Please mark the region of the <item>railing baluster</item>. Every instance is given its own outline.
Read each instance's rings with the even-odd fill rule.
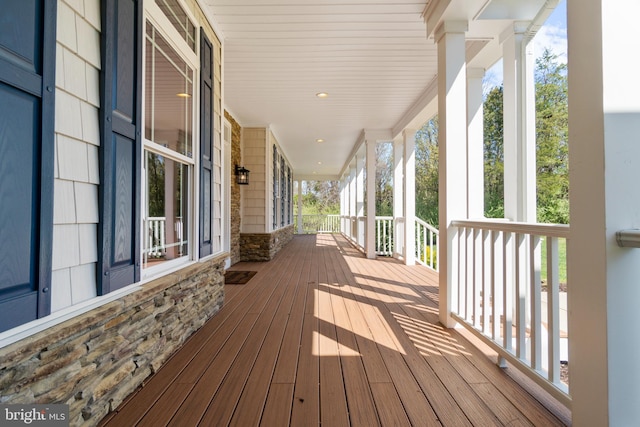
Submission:
[[[529,308],[531,315],[530,325],[531,331],[531,367],[538,371],[542,369],[542,332],[541,311],[542,303],[540,299],[540,295],[542,291],[540,287],[540,236],[532,235],[529,238],[529,288],[530,292],[529,297]]]
[[[491,251],[489,246],[490,240],[490,231],[486,230],[482,230],[481,234],[482,236],[482,278],[483,276],[482,285],[482,329],[485,334],[490,334],[490,316],[491,306],[490,301],[491,271],[493,262],[491,258]]]
[[[492,338],[497,341],[498,341],[501,335],[500,329],[503,304],[503,289],[502,264],[503,260],[502,249],[503,249],[502,240],[503,233],[499,231],[491,231],[492,238],[491,243],[492,272],[491,276],[492,294],[491,304],[492,308]]]
[[[557,267],[559,258],[558,249],[558,238],[554,237],[549,237],[546,242],[547,248],[547,257],[546,261],[547,267],[547,312],[548,334],[548,379],[553,383],[560,383],[560,351],[559,347],[560,339],[560,317],[559,294],[559,272]]]
[[[531,337],[531,365],[534,370],[542,370],[542,333],[541,310],[541,292],[540,269],[540,237],[536,235],[531,235],[529,241],[530,245],[529,252],[530,284],[530,291],[531,315],[530,319]]]
[[[483,279],[482,274],[482,230],[474,229],[473,234],[474,246],[473,244],[474,258],[474,264],[473,271],[474,269],[473,288],[473,307],[474,305],[473,322],[474,326],[479,329],[481,328],[481,299]]]
[[[527,258],[526,255],[526,246],[525,244],[526,236],[517,232],[516,237],[515,268],[515,295],[516,299],[515,306],[516,334],[516,356],[522,360],[527,359],[526,344],[526,271],[525,267]]]
[[[459,252],[458,257],[459,270],[458,271],[459,284],[458,299],[458,308],[457,312],[463,314],[467,319],[467,306],[466,301],[467,279],[466,275],[467,255],[467,245],[466,232],[464,228],[458,230],[458,238],[459,242],[458,247]]]
[[[516,239],[513,233],[505,232],[502,237],[503,239],[503,273],[502,285],[504,289],[504,320],[503,324],[504,342],[504,347],[508,352],[513,354],[513,317],[515,292],[514,294],[515,285],[513,281],[516,275],[515,269],[516,259]]]

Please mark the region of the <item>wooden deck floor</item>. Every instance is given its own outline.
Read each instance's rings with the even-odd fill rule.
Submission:
[[[115,412],[104,418],[103,424],[109,426],[255,426],[374,426],[379,425],[410,426],[467,426],[518,425],[551,426],[564,424],[456,331],[443,329],[437,321],[437,275],[421,265],[408,267],[390,259],[367,260],[339,235],[296,236],[270,263],[240,263],[233,266],[234,270],[257,270],[257,274],[246,285],[227,285],[225,305],[220,312],[186,342],[174,356]]]

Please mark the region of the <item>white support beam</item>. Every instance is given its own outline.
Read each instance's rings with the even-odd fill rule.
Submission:
[[[298,213],[297,218],[298,216],[298,234],[303,234],[303,222],[302,209],[303,205],[302,188],[302,181],[298,179],[297,184],[297,190],[298,198],[297,203]],[[342,202],[341,204],[341,210],[342,208]],[[342,196],[342,192],[341,190],[341,194]]]
[[[393,173],[393,206],[394,228],[394,255],[398,255],[405,256],[404,252],[405,248],[404,241],[404,189],[404,144],[402,138],[396,138],[393,142],[393,162],[394,166]]]
[[[640,178],[640,82],[638,78],[640,42],[637,20],[640,15],[640,2],[633,0],[613,2],[605,0],[567,0],[569,67],[569,140],[571,237],[568,241],[567,263],[570,282],[576,286],[569,289],[569,349],[571,372],[572,424],[576,426],[636,426],[640,417],[640,342],[638,338],[640,297],[640,249],[619,247],[616,243],[616,231],[640,227],[640,194],[637,189]]]
[[[357,152],[355,160],[356,166],[356,204],[355,215],[360,217],[365,215],[365,156]]]
[[[366,177],[366,212],[367,218],[366,223],[365,252],[368,259],[375,259],[376,255],[375,248],[376,197],[376,155],[377,140],[373,139],[368,139],[366,142],[366,166],[367,170]]]
[[[483,78],[486,71],[482,68],[467,68],[467,75],[467,152],[468,188],[467,194],[468,212],[467,214],[468,218],[484,218],[484,149],[483,126]]]
[[[356,210],[356,169],[355,165],[351,165],[349,169],[349,216],[355,216],[357,211]]]
[[[529,22],[518,22],[501,35],[503,50],[503,66],[504,88],[503,94],[504,146],[504,200],[505,218],[521,222],[536,222],[536,163],[535,140],[535,98],[533,42],[528,41],[525,37]]]
[[[438,74],[439,78],[438,93],[439,139],[439,218],[440,244],[438,256],[440,280],[439,295],[439,314],[440,322],[447,327],[455,327],[455,322],[451,316],[452,301],[456,299],[455,293],[457,288],[458,275],[455,255],[457,251],[457,234],[451,222],[465,217],[467,213],[467,182],[466,157],[467,145],[466,141],[467,113],[465,34],[468,23],[459,21],[443,22],[436,31],[436,38],[438,53]]]
[[[404,199],[405,225],[404,230],[404,247],[405,245],[404,257],[406,265],[415,265],[415,201],[415,138],[416,130],[410,129],[403,130],[404,162],[404,181],[403,185]]]

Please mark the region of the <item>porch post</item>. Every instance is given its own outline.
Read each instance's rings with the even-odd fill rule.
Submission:
[[[365,215],[365,159],[363,155],[356,154],[356,205],[355,216],[361,217]]]
[[[404,146],[402,139],[399,137],[393,140],[393,160],[394,164],[393,177],[393,206],[394,228],[394,236],[396,237],[394,243],[394,256],[399,255],[405,257],[404,232],[406,225],[406,220],[404,217],[404,176],[403,170],[404,164],[403,156]]]
[[[375,242],[376,208],[376,164],[377,166],[376,152],[377,140],[367,139],[366,142],[366,202],[366,216],[367,214],[366,225],[365,250],[367,258],[372,259],[376,259]]]
[[[439,228],[441,235],[438,258],[440,282],[439,291],[439,314],[440,322],[447,327],[455,327],[455,322],[450,315],[453,303],[456,299],[458,279],[456,254],[458,249],[457,240],[457,230],[450,226],[452,220],[466,218],[467,211],[466,128],[467,130],[465,33],[468,27],[467,21],[444,21],[436,28],[435,35],[438,52],[438,105],[439,127]]]
[[[416,130],[410,129],[403,130],[404,160],[404,180],[403,184],[404,196],[404,207],[405,217],[404,240],[405,250],[404,252],[406,265],[414,265],[415,263],[415,164],[415,138]]]
[[[354,165],[356,163],[355,162],[350,166],[349,173],[349,178],[350,182],[349,189],[349,216],[355,216],[357,211],[356,210],[356,169]]]
[[[340,232],[343,233],[345,232],[345,226],[344,222],[345,212],[345,207],[346,205],[345,200],[346,190],[345,175],[343,174],[340,179]]]
[[[302,180],[298,180],[297,182],[298,202],[298,234],[303,234],[303,226],[302,205],[303,205],[302,200]]]
[[[515,221],[536,222],[536,166],[535,137],[535,96],[533,43],[526,39],[525,32],[530,22],[516,22],[513,27],[502,34],[504,89],[503,93],[504,147],[504,217]]]
[[[361,222],[359,218],[366,216],[365,207],[365,161],[365,155],[358,153],[356,157],[356,216],[358,219],[356,221],[356,234],[355,238],[358,246],[364,250],[365,248],[366,234],[366,228]]]
[[[484,145],[483,130],[483,89],[482,82],[485,72],[484,68],[467,68],[467,106],[468,110],[467,115],[467,159],[468,181],[467,185],[468,189],[468,218],[484,218],[484,153],[483,149]]]
[[[623,426],[637,425],[640,418],[640,343],[638,339],[640,296],[640,249],[619,247],[616,243],[616,231],[640,228],[640,194],[638,190],[640,179],[640,81],[637,77],[639,65],[637,53],[640,49],[637,21],[640,11],[640,2],[633,0],[618,2],[602,0],[567,0],[568,38],[571,71],[568,76],[570,166],[570,207],[571,229],[567,257],[569,283],[569,345],[573,425]]]

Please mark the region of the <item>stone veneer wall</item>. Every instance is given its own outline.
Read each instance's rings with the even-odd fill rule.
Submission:
[[[56,403],[69,404],[71,425],[96,426],[108,412],[113,410],[152,374],[198,329],[221,308],[224,298],[224,255],[209,261],[198,263],[143,285],[137,291],[8,346],[0,350],[0,403],[13,404]]]
[[[269,261],[288,243],[292,240],[294,233],[294,226],[290,225],[270,233],[242,233],[240,236],[241,261]]]
[[[232,265],[241,260],[240,249],[241,210],[241,199],[240,186],[232,179],[231,189],[230,226],[230,260]],[[242,165],[241,144],[241,127],[229,113],[225,110],[225,117],[231,125],[231,167],[235,172],[235,165]]]

